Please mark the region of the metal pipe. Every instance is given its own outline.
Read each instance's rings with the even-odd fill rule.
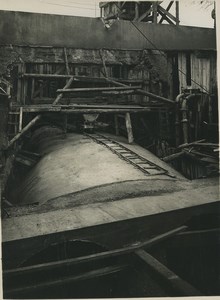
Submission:
[[[188,122],[187,113],[188,111],[187,98],[183,98],[181,105],[182,117],[181,123],[182,123],[183,139],[183,144],[188,143]]]
[[[188,101],[198,95],[196,94],[191,94],[187,96],[182,100],[181,106],[182,116],[181,124],[182,122],[183,138],[183,142],[184,144],[189,142],[188,127],[188,118],[187,114],[188,110]]]
[[[180,101],[185,95],[186,94],[182,93],[178,95],[175,100],[176,105],[175,114],[175,128],[176,142],[176,146],[177,148],[180,144],[180,126],[179,109],[179,105]]]

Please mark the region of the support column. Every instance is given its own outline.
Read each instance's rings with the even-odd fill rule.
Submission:
[[[179,1],[175,1],[176,7],[176,25],[179,25],[180,22],[179,17]]]
[[[157,24],[157,4],[158,6],[157,2],[155,2],[151,5],[153,5],[153,23],[156,24]]]
[[[133,143],[134,140],[133,135],[132,126],[131,122],[130,113],[126,113],[125,119],[127,132],[128,136],[128,141],[129,143]]]

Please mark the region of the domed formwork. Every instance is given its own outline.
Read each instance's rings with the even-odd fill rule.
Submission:
[[[88,136],[80,134],[69,134],[65,137],[58,131],[46,128],[47,134],[40,128],[35,133],[31,141],[32,148],[40,154],[41,158],[37,164],[31,170],[18,188],[15,193],[17,196],[16,202],[22,205],[27,204],[36,203],[43,205],[49,201],[51,205],[59,199],[63,202],[71,202],[76,205],[118,199],[122,199],[129,196],[137,196],[157,193],[170,192],[181,189],[179,185],[172,182],[182,177],[172,169],[171,173],[176,175],[175,179],[162,174],[148,176],[133,165],[122,159],[105,146],[98,143]],[[142,149],[142,154],[146,156],[150,156],[152,160],[171,169],[157,158],[146,150]],[[129,146],[137,149],[141,151],[140,146]]]

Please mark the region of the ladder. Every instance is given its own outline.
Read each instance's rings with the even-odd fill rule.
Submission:
[[[120,158],[124,160],[132,165],[136,168],[143,172],[144,174],[148,176],[159,175],[165,175],[172,178],[176,177],[173,175],[167,170],[149,160],[126,147],[120,143],[115,141],[104,135],[98,134],[85,134],[85,136],[90,138],[96,142],[97,143],[101,144],[106,147]]]

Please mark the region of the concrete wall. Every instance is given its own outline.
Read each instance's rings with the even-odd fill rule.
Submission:
[[[74,17],[68,16],[5,11],[0,11],[0,44],[38,45],[64,47],[63,46],[76,48],[89,49],[105,48],[128,49],[151,49],[155,48],[129,21],[116,21],[109,30],[105,28],[100,18]],[[216,48],[216,44],[215,31],[212,29],[182,26],[174,26],[161,24],[157,25],[153,24],[139,23],[135,22],[135,24],[147,37],[158,48],[162,50],[184,50],[205,49],[210,50]]]

